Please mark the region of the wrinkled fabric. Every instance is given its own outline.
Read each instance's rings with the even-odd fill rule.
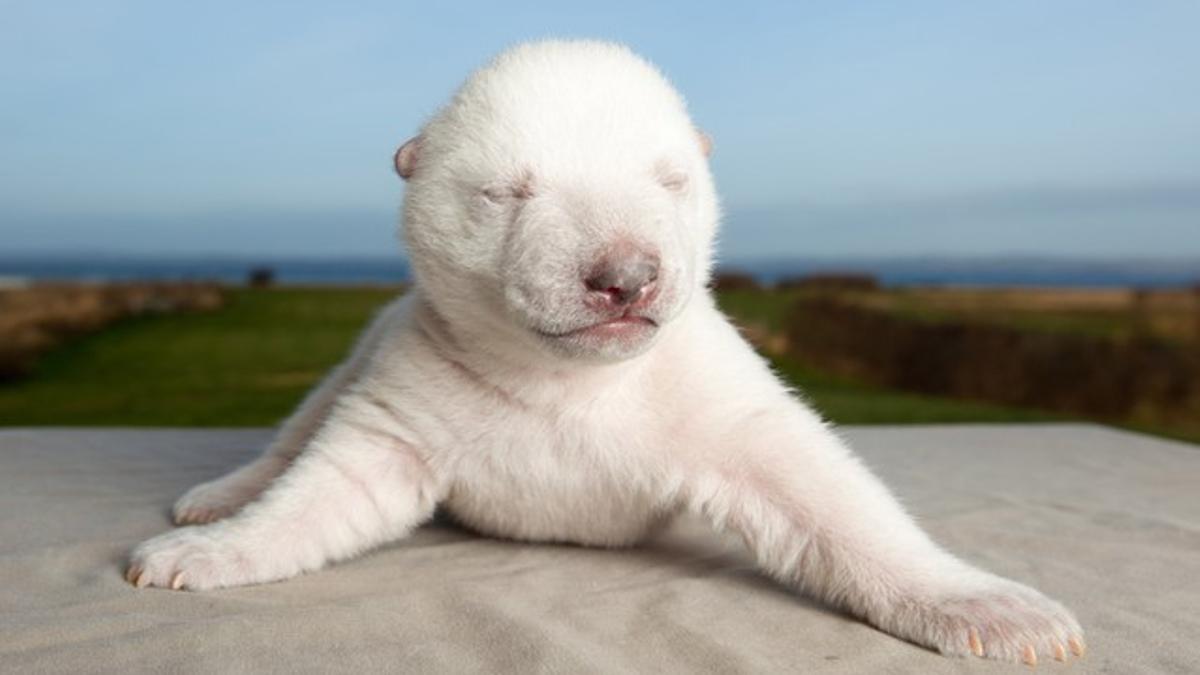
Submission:
[[[134,589],[122,579],[126,554],[136,543],[169,527],[168,508],[187,487],[221,474],[254,456],[270,437],[268,430],[0,430],[0,672],[373,672],[913,672],[962,672],[969,664],[912,646],[794,594],[757,574],[736,540],[712,533],[701,523],[685,519],[639,549],[619,550],[523,544],[483,538],[444,523],[425,526],[411,538],[343,564],[281,583],[200,593]],[[1075,610],[1087,633],[1088,655],[1071,672],[1194,672],[1200,668],[1200,447],[1084,425],[964,426],[846,428],[843,433],[938,541],[972,562],[1040,589]],[[1019,672],[1020,666],[972,660],[970,672]],[[1064,667],[1049,661],[1038,668],[1055,673]]]

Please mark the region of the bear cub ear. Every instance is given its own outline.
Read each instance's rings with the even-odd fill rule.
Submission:
[[[413,174],[420,157],[421,151],[421,136],[416,136],[404,143],[396,152],[393,159],[394,167],[398,175],[403,179],[408,180]]]
[[[708,157],[712,154],[713,144],[710,136],[702,130],[696,127],[695,131],[700,147],[704,156]]]

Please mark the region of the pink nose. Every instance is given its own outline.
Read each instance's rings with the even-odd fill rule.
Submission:
[[[659,270],[659,260],[658,256],[642,252],[623,252],[622,254],[605,257],[586,277],[583,282],[592,295],[604,298],[606,302],[621,307],[633,304],[647,295],[657,281]]]

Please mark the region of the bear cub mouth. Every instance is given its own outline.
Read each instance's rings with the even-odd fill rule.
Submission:
[[[623,314],[578,328],[560,332],[556,332],[537,330],[538,334],[544,337],[554,339],[585,339],[603,341],[613,340],[626,341],[633,341],[653,333],[658,327],[658,323],[651,318],[628,311]]]

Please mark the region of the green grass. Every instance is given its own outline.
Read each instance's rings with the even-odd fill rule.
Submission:
[[[0,425],[245,426],[271,424],[283,417],[330,366],[341,359],[372,312],[397,294],[393,289],[290,289],[230,291],[226,307],[213,313],[162,316],[126,321],[52,351],[41,360],[32,378],[0,386]]]
[[[334,364],[344,356],[371,313],[397,295],[392,289],[285,288],[268,290],[230,290],[226,307],[213,313],[153,317],[123,322],[96,334],[70,342],[43,358],[32,378],[0,386],[0,425],[256,426],[273,424],[289,413],[306,391]],[[1050,419],[1048,415],[984,404],[881,390],[823,375],[796,362],[776,361],[776,369],[831,419],[840,423],[920,423],[981,421],[1000,422]],[[758,321],[778,330],[794,294],[731,293],[721,297],[725,310],[742,321]]]

